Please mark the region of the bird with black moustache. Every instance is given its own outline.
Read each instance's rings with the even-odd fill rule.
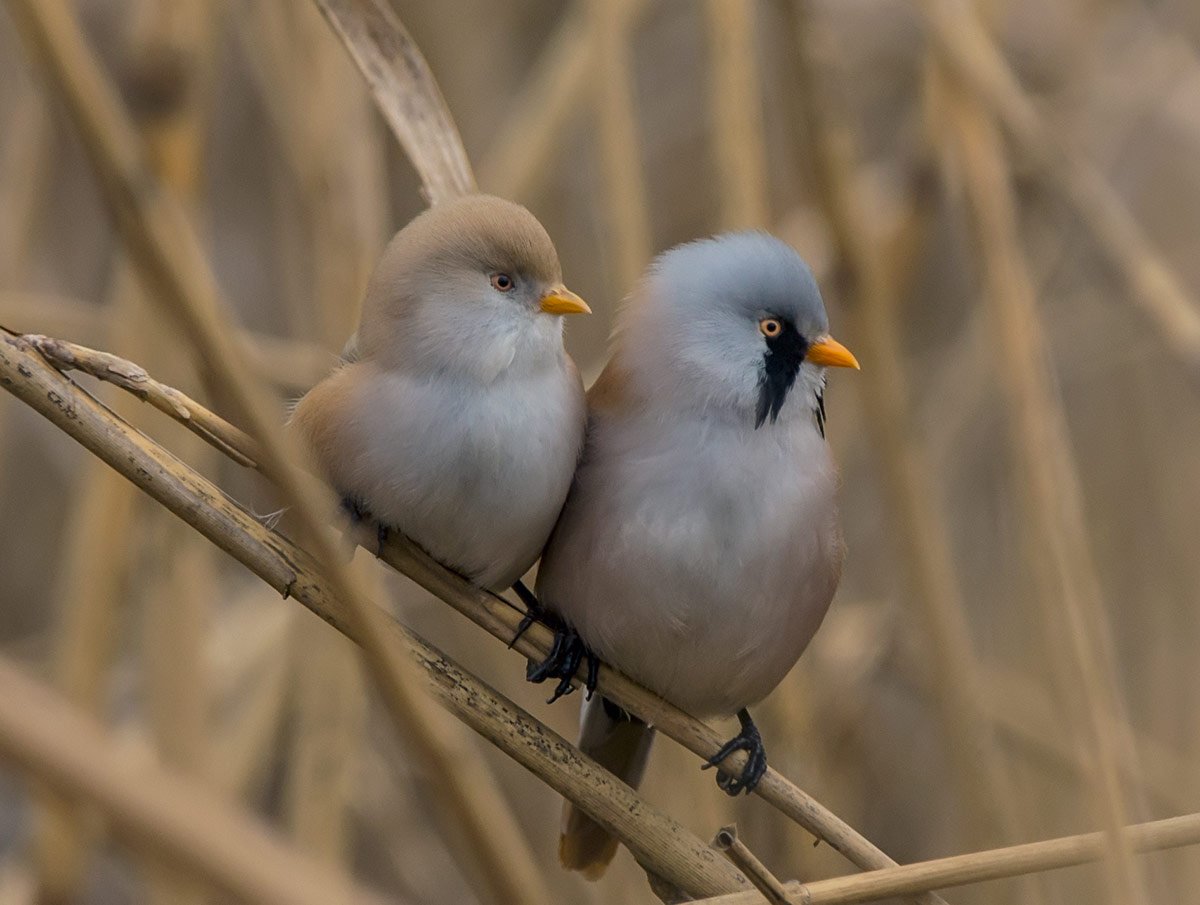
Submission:
[[[541,561],[536,592],[541,605],[563,622],[556,655],[530,668],[533,679],[568,678],[584,653],[593,653],[687,712],[700,717],[738,714],[743,729],[711,763],[740,748],[750,757],[740,776],[719,770],[718,783],[730,794],[751,790],[767,767],[763,742],[746,708],[764,698],[794,665],[820,625],[838,583],[844,551],[836,504],[837,472],[824,437],[825,368],[859,366],[851,353],[832,338],[820,292],[809,268],[790,246],[761,232],[727,234],[678,247],[660,256],[627,301],[615,331],[611,361],[588,394],[588,424],[584,452],[565,506]],[[641,779],[653,730],[599,697],[583,703],[581,748],[633,786]],[[612,857],[616,841],[581,811],[568,804],[559,855],[566,866],[596,877]]]

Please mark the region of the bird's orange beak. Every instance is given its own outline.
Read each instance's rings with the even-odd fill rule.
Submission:
[[[830,336],[826,335],[815,342],[809,347],[806,357],[808,361],[822,366],[861,368],[854,355],[843,345]]]
[[[539,307],[542,312],[558,315],[573,314],[591,314],[591,309],[583,299],[562,285],[560,284],[551,288],[546,294],[541,297]]]

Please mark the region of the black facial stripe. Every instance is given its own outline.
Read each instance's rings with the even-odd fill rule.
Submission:
[[[764,367],[760,382],[760,392],[757,409],[755,428],[761,427],[768,417],[775,422],[797,375],[808,349],[809,345],[790,322],[780,319],[783,329],[779,335],[766,338],[767,349],[764,359]]]

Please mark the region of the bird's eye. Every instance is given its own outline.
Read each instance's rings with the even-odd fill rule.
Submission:
[[[769,339],[773,339],[781,334],[783,329],[782,324],[779,319],[772,317],[768,317],[760,320],[759,325],[760,332]]]
[[[509,292],[515,287],[515,280],[507,273],[498,272],[491,275],[490,280],[492,287],[498,291],[503,292]]]

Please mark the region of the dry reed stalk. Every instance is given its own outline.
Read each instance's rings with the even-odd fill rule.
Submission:
[[[981,267],[985,299],[998,341],[993,345],[1004,350],[997,363],[1008,414],[1008,429],[1023,511],[1029,520],[1028,553],[1051,637],[1061,645],[1060,655],[1051,656],[1051,666],[1058,671],[1070,718],[1081,726],[1083,744],[1093,758],[1097,796],[1109,845],[1110,891],[1116,901],[1145,901],[1144,881],[1119,830],[1128,822],[1117,751],[1133,751],[1132,744],[1112,733],[1121,715],[1102,589],[1090,551],[1082,495],[1067,428],[1021,244],[1011,179],[999,134],[978,101],[947,84],[943,73],[937,83],[944,101],[950,138],[959,154]]]
[[[382,245],[387,222],[383,151],[371,103],[357,72],[315,7],[308,4],[254,4],[242,10],[251,27],[242,29],[244,54],[264,84],[264,97],[280,130],[279,144],[297,172],[299,192],[288,193],[301,215],[277,215],[288,276],[285,314],[294,334],[315,336],[326,347],[335,348],[351,333],[370,272]],[[349,803],[355,800],[366,739],[367,698],[364,679],[354,646],[326,629],[316,618],[298,619],[290,638],[294,693],[290,697],[290,748],[285,760],[285,802],[292,835],[309,852],[333,865],[347,864],[352,856]],[[352,563],[372,597],[379,595],[378,575]]]
[[[420,178],[431,205],[475,190],[474,176],[454,123],[429,67],[391,7],[383,0],[315,0],[361,71],[381,112],[412,162]]]
[[[0,755],[19,766],[21,771],[73,799],[90,801],[101,807],[116,832],[137,849],[148,849],[242,901],[273,905],[327,905],[336,902],[382,905],[384,900],[352,883],[346,876],[321,868],[290,849],[243,812],[220,803],[207,788],[146,763],[131,763],[126,751],[103,732],[101,727],[8,661],[0,657]]]
[[[361,623],[310,555],[266,527],[225,496],[221,490],[127,425],[39,358],[23,339],[0,332],[0,385],[29,405],[281,593],[293,597],[358,643],[363,639]],[[455,716],[604,824],[652,871],[694,895],[710,895],[744,886],[746,882],[721,858],[672,819],[650,807],[633,790],[577,752],[575,748],[420,639],[377,611],[384,623],[386,644],[411,656],[429,681],[430,690]],[[520,613],[503,601],[472,586],[414,550],[405,550],[428,589],[458,596],[463,602],[485,598],[520,619]],[[528,633],[539,641],[522,639],[518,648],[529,655],[545,655],[551,639],[544,626],[534,626]],[[715,751],[720,743],[715,734],[696,723]],[[617,687],[614,673],[607,672],[608,686]],[[450,781],[447,775],[432,773],[441,784]],[[463,788],[471,791],[470,772]]]
[[[54,157],[49,115],[34,86],[26,86],[6,126],[5,149],[0,162],[0,285],[11,287],[23,285],[28,268],[29,250],[37,233],[37,225]]]
[[[283,729],[284,703],[288,695],[290,675],[287,640],[299,610],[280,604],[267,587],[257,584],[231,602],[231,612],[218,623],[208,639],[205,674],[214,677],[212,698],[223,715],[213,733],[221,738],[222,755],[214,768],[213,784],[231,799],[244,799],[261,790],[269,774]]]
[[[746,0],[707,0],[705,6],[711,51],[710,101],[716,158],[716,169],[721,207],[721,228],[726,229],[764,228],[770,221],[766,152],[762,109],[763,99],[757,67],[754,5]]]
[[[380,558],[505,643],[512,639],[524,614],[506,599],[478,588],[446,569],[405,538],[394,535],[381,546]],[[890,858],[821,804],[770,767],[754,792],[796,823],[823,840],[865,871],[895,864]],[[714,755],[724,742],[714,730],[637,685],[623,675],[601,665],[598,689],[613,701],[652,724],[661,732],[705,760]],[[544,625],[531,625],[514,647],[527,657],[539,659],[547,655],[553,636]],[[222,446],[236,446],[241,431],[229,425],[230,433],[221,435]],[[731,769],[738,769],[745,755],[738,751],[729,757]],[[34,345],[29,338],[11,336],[11,343]],[[221,419],[211,413],[207,423],[216,431]],[[36,338],[44,346],[44,338]]]
[[[899,867],[802,884],[793,881],[784,884],[790,902],[800,905],[849,905],[916,893],[923,890],[948,888],[1102,861],[1106,855],[1107,843],[1104,832],[1069,836],[904,865]],[[1200,844],[1200,812],[1129,826],[1122,831],[1131,851],[1144,853]],[[756,905],[760,901],[756,892],[721,896],[699,901],[696,905]]]
[[[480,183],[486,190],[505,197],[519,199],[530,195],[563,146],[561,139],[568,120],[579,108],[594,72],[603,65],[597,56],[599,46],[591,31],[590,5],[595,0],[575,0],[542,51],[511,107],[501,131],[486,154],[479,169]],[[621,0],[615,5],[613,29],[627,34],[646,4],[646,0]]]
[[[210,547],[177,522],[154,510],[144,527],[160,568],[153,571],[141,613],[141,651],[148,722],[161,764],[202,781],[212,779],[207,675],[203,672],[203,643],[209,625],[212,589],[218,587],[215,558]],[[132,11],[128,77],[134,109],[142,111],[138,123],[152,171],[197,216],[219,22],[217,5],[211,0],[164,3],[159,0],[141,0]],[[150,901],[171,905],[199,905],[208,900],[207,891],[189,878],[152,861],[145,866]],[[176,357],[165,352],[170,343],[152,318],[145,318],[143,359],[176,381],[187,371]],[[177,454],[202,468],[216,462],[213,450],[194,437],[183,437]],[[144,311],[149,306],[141,299],[137,306]],[[130,292],[140,288],[131,281]]]
[[[61,0],[9,0],[14,17],[75,122],[121,234],[151,294],[180,323],[215,390],[221,393],[261,446],[265,463],[339,599],[346,602],[368,667],[397,726],[411,739],[413,751],[427,764],[431,775],[444,776],[447,781],[431,786],[431,797],[447,820],[462,829],[468,855],[479,867],[478,875],[491,881],[497,901],[520,900],[521,885],[487,827],[485,816],[463,792],[466,782],[458,765],[446,759],[431,725],[435,715],[420,683],[413,680],[414,664],[385,644],[386,620],[341,562],[339,549],[327,530],[325,514],[335,510],[327,490],[297,465],[305,458],[294,437],[281,433],[278,414],[251,370],[231,330],[203,251],[178,205],[144,166],[141,149],[127,114],[94,57],[73,15]],[[408,62],[420,58],[411,44],[399,44]],[[434,197],[450,184],[429,188]]]
[[[26,337],[39,353],[61,370],[77,369],[102,381],[114,384],[169,415],[235,462],[246,467],[259,468],[262,455],[258,445],[248,435],[177,390],[150,377],[144,368],[124,358],[42,335],[31,335]]]
[[[739,838],[736,825],[728,825],[719,830],[711,843],[719,851],[723,852],[730,860],[750,881],[766,900],[773,905],[788,905],[787,893],[780,882]]]
[[[67,336],[92,347],[110,347],[115,328],[106,309],[69,296],[42,292],[7,291],[0,288],[0,325],[19,333],[32,332],[33,328],[57,336]],[[312,342],[269,335],[253,331],[237,330],[239,341],[247,350],[252,368],[259,378],[269,382],[284,395],[308,388],[328,373],[336,362],[336,356]]]
[[[833,38],[806,2],[788,2],[800,51],[805,119],[817,170],[814,181],[838,249],[844,303],[865,367],[860,376],[865,427],[880,452],[884,490],[900,530],[891,533],[898,541],[914,604],[927,638],[924,650],[933,672],[932,691],[946,729],[956,788],[966,806],[966,821],[977,844],[1012,836],[1017,828],[991,725],[982,712],[982,689],[950,541],[950,533],[938,503],[939,495],[928,462],[914,434],[915,417],[909,401],[908,381],[896,342],[901,333],[895,318],[895,299],[882,254],[871,240],[874,231],[855,183],[861,154],[830,87],[836,79],[838,52]]]
[[[1126,205],[1095,165],[1072,149],[1043,121],[970,4],[955,0],[917,0],[915,5],[921,11],[943,60],[1001,124],[1029,160],[1038,167],[1049,190],[1061,194],[1096,240],[1102,252],[1121,275],[1133,301],[1157,331],[1162,343],[1178,358],[1194,381],[1200,378],[1200,307],[1128,210]]]
[[[641,0],[589,0],[591,34],[589,39],[597,45],[592,54],[598,65],[594,76],[594,101],[598,110],[599,153],[604,179],[603,195],[607,206],[607,233],[618,296],[636,283],[650,258],[652,249],[650,223],[641,158],[642,143],[634,101],[635,89],[631,67],[630,29],[633,19],[629,9]]]

